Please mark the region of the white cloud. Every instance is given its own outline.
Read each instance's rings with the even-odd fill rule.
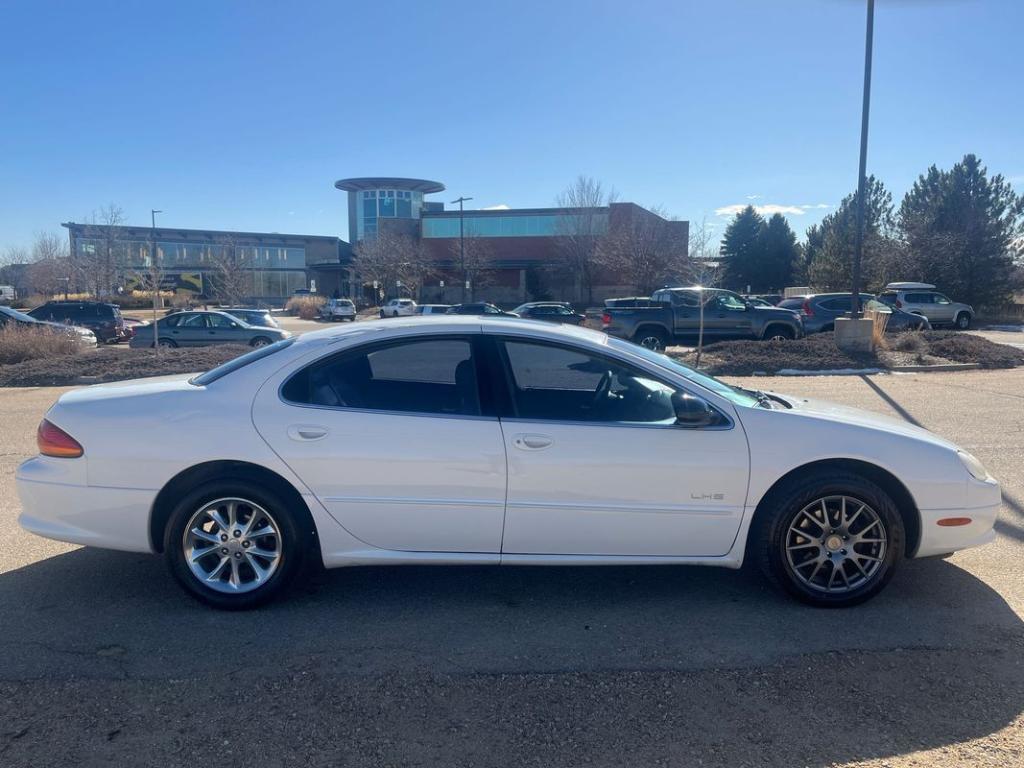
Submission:
[[[506,204],[496,204],[498,205],[487,206],[482,208],[481,210],[508,210],[511,208]]]
[[[827,209],[831,207],[831,204],[819,203],[817,204],[808,204],[800,205],[799,208],[806,210],[823,209]]]
[[[761,199],[763,196],[759,194],[755,194],[753,195],[748,195],[747,194],[746,199],[750,200]]]
[[[790,205],[768,204],[753,206],[756,212],[761,215],[771,215],[777,213],[795,215],[802,215],[806,212],[802,207]],[[715,209],[715,214],[719,216],[732,216],[738,213],[748,206],[745,204],[733,204]]]

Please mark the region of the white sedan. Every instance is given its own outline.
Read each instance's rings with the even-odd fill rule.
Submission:
[[[588,330],[505,318],[441,316],[396,322],[376,321],[306,334],[249,353],[207,373],[95,386],[68,392],[50,409],[38,432],[39,453],[16,472],[24,529],[49,538],[118,550],[162,553],[183,588],[220,609],[256,606],[279,594],[310,560],[331,567],[380,564],[695,564],[739,568],[746,556],[759,562],[769,577],[799,599],[818,605],[850,605],[881,591],[904,558],[940,555],[989,542],[1001,500],[999,486],[976,459],[948,441],[907,423],[836,405],[732,387],[636,345]]]

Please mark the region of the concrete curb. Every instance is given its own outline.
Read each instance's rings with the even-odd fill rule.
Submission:
[[[965,363],[961,364],[895,366],[890,368],[836,369],[815,370],[793,369],[781,369],[773,373],[765,371],[758,371],[749,375],[754,377],[765,376],[852,376],[903,373],[914,373],[947,372],[975,370],[981,370],[982,366],[978,363]]]

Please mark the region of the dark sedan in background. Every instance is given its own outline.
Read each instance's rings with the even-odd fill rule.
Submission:
[[[469,315],[483,315],[506,316],[512,316],[511,314],[504,311],[492,304],[484,302],[475,302],[473,303],[465,303],[452,306],[446,310],[446,314]]]
[[[215,344],[236,344],[262,347],[291,336],[290,332],[281,329],[252,326],[224,312],[214,311],[187,311],[168,315],[156,323],[139,326],[130,342],[131,348],[145,348],[154,346],[154,324],[157,328],[156,343],[165,347],[203,346]]]
[[[582,325],[586,319],[585,315],[574,311],[568,303],[562,302],[531,302],[520,305],[511,312],[523,318],[577,325]]]
[[[805,331],[807,334],[833,331],[836,318],[849,314],[851,310],[851,297],[849,293],[825,293],[785,299],[777,307],[799,313],[803,319]],[[880,302],[872,294],[861,294],[862,309],[890,313],[886,328],[886,332],[897,332],[909,330],[927,330],[931,328],[927,318],[900,310]]]

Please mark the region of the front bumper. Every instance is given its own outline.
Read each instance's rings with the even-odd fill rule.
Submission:
[[[993,479],[984,482],[971,478],[968,481],[966,507],[959,509],[920,510],[922,527],[920,543],[914,557],[924,557],[946,554],[968,548],[984,545],[994,540],[996,536],[994,526],[1002,503],[1000,485]],[[951,526],[938,524],[952,518],[966,518],[970,520],[967,524]]]
[[[152,552],[149,533],[149,516],[157,492],[152,490],[110,488],[85,485],[76,459],[57,459],[38,456],[24,462],[16,472],[16,486],[23,510],[17,521],[23,529],[40,536],[66,542],[132,552]]]

